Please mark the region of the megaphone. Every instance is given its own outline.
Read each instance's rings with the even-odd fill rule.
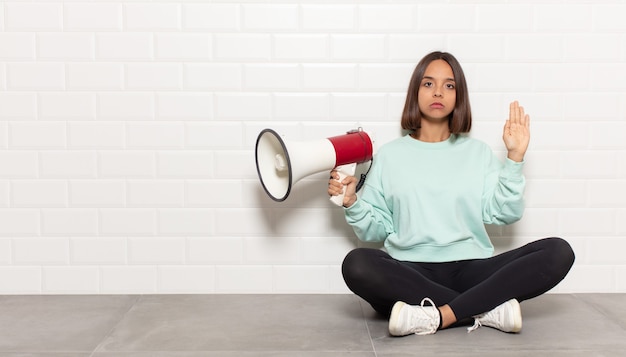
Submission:
[[[350,131],[343,135],[312,141],[286,141],[275,131],[271,129],[263,129],[257,138],[255,152],[257,172],[262,185],[265,191],[274,201],[281,202],[288,197],[294,184],[306,176],[336,168],[342,180],[348,175],[353,175],[357,164],[366,162],[372,159],[373,153],[373,145],[369,135],[360,128]],[[343,195],[331,196],[331,201],[338,205],[343,205]]]

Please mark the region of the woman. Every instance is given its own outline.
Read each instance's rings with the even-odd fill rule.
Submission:
[[[356,178],[348,177],[339,183],[336,171],[331,172],[328,195],[336,195],[346,190],[343,202],[346,219],[360,240],[368,242],[384,242],[385,250],[358,248],[350,252],[343,262],[342,271],[347,287],[371,304],[375,310],[389,317],[390,335],[431,334],[464,320],[474,317],[473,330],[483,325],[514,333],[521,330],[522,320],[519,302],[541,295],[557,285],[565,276],[574,262],[574,254],[569,244],[561,238],[546,238],[496,256],[484,224],[510,224],[520,219],[523,212],[523,194],[525,183],[522,169],[530,138],[529,129],[530,118],[516,101],[510,104],[509,118],[504,125],[503,138],[507,151],[505,162],[500,162],[486,144],[466,136],[471,127],[471,114],[466,81],[460,64],[450,53],[434,52],[425,56],[418,64],[411,79],[400,125],[411,133],[382,146],[378,151],[360,197],[355,194]]]

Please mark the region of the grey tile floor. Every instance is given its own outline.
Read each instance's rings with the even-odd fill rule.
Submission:
[[[197,357],[201,356],[318,357],[348,356],[352,357],[431,356],[626,356],[626,294],[548,294],[522,304],[524,326],[521,334],[507,334],[485,327],[469,334],[462,327],[445,330],[429,336],[389,337],[387,330],[387,321],[378,316],[369,305],[353,295],[198,295],[18,296],[0,296],[0,356],[18,357],[85,357],[143,357],[154,356]]]

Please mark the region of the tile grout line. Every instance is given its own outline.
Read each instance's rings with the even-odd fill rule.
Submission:
[[[373,338],[370,331],[369,326],[365,317],[365,310],[364,312],[362,301],[359,299],[358,301],[360,309],[362,313],[363,321],[365,325],[368,335],[369,336],[372,349],[373,354],[374,352],[374,357],[378,357],[373,341]]]
[[[102,345],[119,325],[124,319],[128,314],[136,305],[141,299],[144,295],[138,295],[133,297],[135,297],[133,302],[128,308],[121,316],[120,318],[103,337],[99,343],[98,343],[88,357],[94,357],[94,354],[100,351]],[[129,295],[132,296],[134,295]]]

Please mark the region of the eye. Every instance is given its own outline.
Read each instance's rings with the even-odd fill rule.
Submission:
[[[455,85],[452,83],[448,83],[447,85],[446,83],[446,88],[449,89],[455,89]]]
[[[428,81],[424,81],[422,85],[425,87],[431,87],[433,85],[432,82]]]

